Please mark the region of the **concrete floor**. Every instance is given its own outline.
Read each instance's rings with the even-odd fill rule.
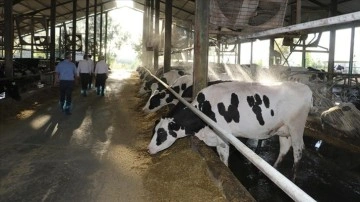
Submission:
[[[139,79],[130,77],[130,72],[114,72],[109,79],[105,97],[98,97],[92,89],[87,97],[81,97],[78,89],[74,91],[73,115],[66,115],[59,110],[57,98],[57,88],[50,88],[41,92],[33,94],[20,103],[13,101],[7,101],[8,108],[3,104],[1,114],[11,114],[1,120],[0,128],[0,201],[172,201],[254,201],[244,190],[245,198],[233,197],[223,194],[221,183],[212,176],[206,166],[199,169],[193,167],[207,165],[204,159],[189,148],[179,145],[184,150],[175,152],[171,150],[155,156],[150,156],[146,149],[151,137],[152,120],[146,120],[146,116],[138,112],[137,105],[138,99],[134,96],[138,90]],[[183,151],[188,151],[191,161],[175,162],[183,159],[176,156],[169,160],[173,153],[181,155]],[[175,177],[185,171],[179,166],[172,166],[179,164],[189,166],[181,180]],[[6,113],[12,110],[16,110],[16,113]]]

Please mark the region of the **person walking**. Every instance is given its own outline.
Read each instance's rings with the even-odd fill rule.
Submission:
[[[65,55],[65,59],[59,63],[58,64],[55,69],[56,74],[55,79],[55,83],[59,83],[60,93],[60,107],[62,111],[69,115],[71,114],[70,109],[72,102],[72,92],[74,88],[76,76],[76,65],[71,61],[72,57],[71,53],[66,53]]]
[[[104,56],[99,56],[99,61],[96,63],[95,68],[94,74],[96,79],[96,84],[95,82],[97,94],[98,95],[104,96],[104,95],[106,80],[108,76],[108,72],[109,66],[106,64]]]
[[[88,55],[86,53],[83,57],[83,60],[79,61],[78,65],[77,72],[78,77],[80,77],[81,83],[81,93],[85,98],[87,95],[87,90],[90,78],[91,70],[90,64],[89,63],[87,59],[88,59]]]
[[[87,59],[89,63],[91,69],[89,81],[88,85],[88,89],[91,89],[93,80],[94,70],[94,61],[90,58],[92,58],[92,55],[89,54],[88,57],[88,59]]]

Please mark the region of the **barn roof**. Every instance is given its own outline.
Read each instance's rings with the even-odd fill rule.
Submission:
[[[212,2],[211,11],[211,29],[220,29],[224,28],[240,32],[255,32],[261,30],[293,24],[291,16],[295,12],[292,8],[296,7],[297,0],[209,0]],[[44,28],[44,23],[47,23],[50,17],[51,1],[37,0],[13,0],[13,13],[16,23],[14,23],[16,36],[18,29],[21,32],[27,32],[32,24],[29,16],[35,16],[34,26],[36,31]],[[302,22],[311,21],[328,17],[332,0],[301,0],[302,12]],[[194,23],[195,0],[172,0],[172,13],[174,22]],[[72,20],[73,4],[73,0],[56,0],[57,7],[56,10],[56,23],[60,23]],[[337,6],[336,10],[337,14],[345,14],[360,11],[360,5],[357,0],[337,0]],[[118,6],[115,0],[97,0],[97,6],[102,5],[104,11],[114,9]],[[83,18],[86,14],[86,0],[77,0],[77,18]],[[144,9],[145,0],[132,0],[134,7],[140,10]],[[166,0],[160,0],[160,18],[164,18]],[[89,13],[94,14],[95,0],[89,1]],[[4,25],[4,12],[2,8],[0,11],[0,26]],[[3,8],[4,0],[0,0],[0,7]],[[277,15],[279,19],[272,19]],[[99,6],[96,12],[100,12]],[[241,10],[238,6],[242,6]],[[2,34],[0,29],[0,36]]]

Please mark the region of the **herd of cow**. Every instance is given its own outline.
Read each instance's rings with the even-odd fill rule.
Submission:
[[[211,119],[227,132],[239,137],[261,140],[269,138],[275,135],[279,136],[280,151],[274,167],[278,165],[292,146],[294,162],[293,166],[294,176],[304,148],[303,134],[308,116],[316,113],[319,109],[313,105],[313,92],[309,86],[296,80],[277,82],[266,84],[255,82],[228,80],[210,80],[207,87],[198,92],[194,99],[192,94],[193,76],[187,69],[173,69],[163,74],[161,68],[155,74],[178,94]],[[229,154],[229,143],[215,134],[211,128],[173,95],[168,89],[150,76],[146,70],[139,67],[138,71],[143,82],[138,94],[143,95],[151,95],[143,108],[143,112],[155,112],[168,104],[174,106],[170,112],[155,123],[153,136],[147,149],[151,155],[168,148],[179,138],[191,135],[195,135],[206,144],[216,148],[221,160],[227,165]],[[324,127],[331,127],[360,138],[360,100],[350,102],[331,107],[323,111],[319,119]],[[309,74],[307,81],[314,80],[314,76]]]

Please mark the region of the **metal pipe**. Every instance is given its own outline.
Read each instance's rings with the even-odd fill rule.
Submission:
[[[264,160],[245,145],[238,139],[233,135],[229,133],[220,127],[215,122],[189,103],[178,94],[169,86],[151,73],[148,69],[145,68],[147,72],[159,82],[185,105],[190,109],[212,128],[217,134],[224,138],[229,142],[236,148],[251,162],[260,170],[271,180],[289,196],[295,201],[304,202],[311,202],[315,200],[302,190],[296,185]]]
[[[308,29],[339,24],[345,23],[349,23],[355,21],[360,20],[360,11],[356,12],[351,13],[323,19],[312,21],[294,25],[290,25],[290,26],[272,29],[255,33],[246,35],[239,36],[240,41],[241,40],[245,39],[258,38],[269,36],[291,32],[300,31]]]

